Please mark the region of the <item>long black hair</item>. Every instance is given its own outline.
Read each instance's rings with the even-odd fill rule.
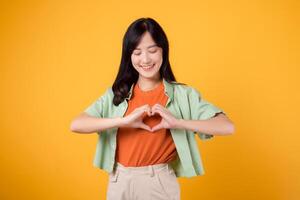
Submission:
[[[120,65],[118,73],[112,87],[114,94],[113,102],[116,106],[120,104],[128,95],[130,88],[132,84],[137,82],[139,74],[133,66],[131,60],[131,54],[138,44],[143,34],[148,31],[157,45],[163,49],[163,61],[159,71],[160,77],[164,79],[169,82],[176,81],[175,77],[171,69],[169,61],[169,43],[166,35],[162,28],[154,19],[150,18],[139,18],[130,24],[123,38],[122,52],[122,56]]]

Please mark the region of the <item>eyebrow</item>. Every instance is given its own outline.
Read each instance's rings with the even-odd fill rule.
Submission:
[[[155,44],[153,45],[151,45],[146,48],[149,48],[154,47],[159,45]],[[140,50],[140,48],[135,48],[136,50]]]

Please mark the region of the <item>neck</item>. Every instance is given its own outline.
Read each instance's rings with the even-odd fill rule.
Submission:
[[[161,81],[160,77],[152,78],[151,79],[139,76],[137,83],[138,84],[140,89],[144,91],[146,91],[154,89],[156,86],[160,84],[162,80]]]

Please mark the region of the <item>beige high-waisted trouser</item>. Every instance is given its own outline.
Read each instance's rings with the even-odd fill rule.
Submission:
[[[121,164],[117,162],[113,171],[109,175],[109,180],[107,190],[107,200],[180,200],[180,186],[177,180],[175,173],[170,164],[166,163],[145,166],[137,167],[126,167]]]

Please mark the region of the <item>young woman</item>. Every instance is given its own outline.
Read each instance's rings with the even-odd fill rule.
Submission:
[[[153,18],[140,18],[133,22],[128,28],[124,36],[120,68],[112,87],[110,87],[79,116],[74,119],[71,124],[71,131],[81,133],[90,133],[97,132],[99,137],[93,165],[109,173],[109,181],[107,191],[107,200],[163,200],[180,199],[180,188],[176,177],[191,177],[204,174],[201,157],[195,138],[195,132],[202,140],[211,138],[215,135],[226,135],[234,133],[234,125],[221,109],[204,100],[196,89],[190,86],[177,82],[171,68],[169,61],[169,46],[167,38],[161,26]]]

